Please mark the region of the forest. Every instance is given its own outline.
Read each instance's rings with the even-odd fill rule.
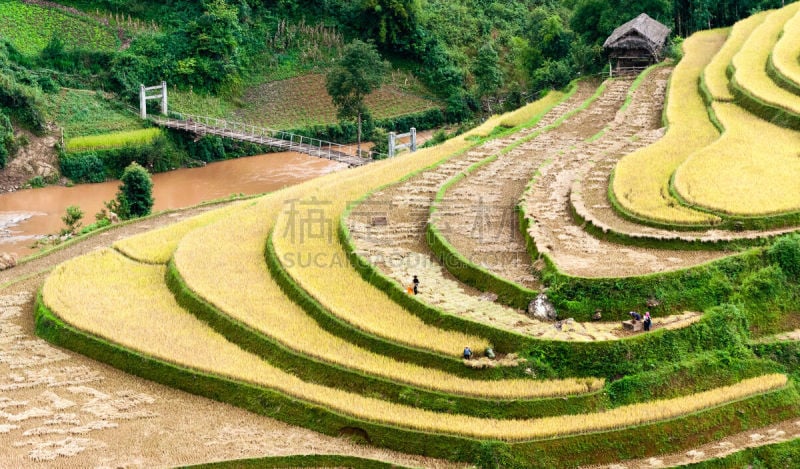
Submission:
[[[331,64],[342,48],[311,38],[295,25],[309,25],[317,31],[332,31],[340,41],[362,40],[373,43],[394,66],[413,74],[443,105],[447,122],[460,122],[479,116],[516,108],[550,89],[563,87],[573,78],[601,72],[605,64],[602,43],[615,27],[643,12],[670,26],[676,39],[698,30],[728,25],[759,10],[781,6],[782,0],[637,0],[527,0],[523,1],[433,0],[213,0],[191,1],[62,0],[61,4],[91,14],[113,17],[122,48],[77,47],[55,33],[41,52],[33,56],[16,51],[9,43],[0,48],[0,112],[32,130],[42,130],[36,95],[57,90],[58,86],[105,90],[133,103],[140,83],[156,83],[164,80],[183,89],[223,96],[239,96],[247,83],[300,75],[313,68]],[[0,158],[12,149],[11,138],[0,138],[5,143]],[[0,117],[0,135],[8,127]]]

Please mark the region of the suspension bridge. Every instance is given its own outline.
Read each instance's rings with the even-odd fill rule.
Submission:
[[[181,115],[182,119],[171,118],[151,115],[150,119],[159,126],[186,131],[200,136],[207,135],[214,135],[268,146],[286,151],[294,151],[347,164],[350,167],[361,166],[374,161],[370,158],[361,157],[355,154],[355,149],[344,145],[282,131],[258,127],[251,125],[203,116]]]
[[[147,87],[140,85],[140,118],[148,119],[160,126],[190,132],[200,136],[213,135],[268,146],[286,151],[294,151],[343,163],[351,167],[361,166],[374,161],[374,157],[380,158],[388,155],[368,151],[369,159],[358,155],[353,147],[283,131],[271,129],[209,117],[184,114],[173,114],[178,117],[169,117],[166,81],[159,85]],[[392,132],[389,137],[389,157],[394,156],[397,150],[406,149],[416,152],[416,131],[413,127],[409,133],[397,135]],[[147,100],[159,100],[161,116],[147,116]],[[398,144],[398,138],[409,137],[411,142],[405,144]],[[147,94],[156,90],[159,94]]]

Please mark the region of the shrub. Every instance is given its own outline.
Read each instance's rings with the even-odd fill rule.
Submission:
[[[118,215],[124,219],[134,218],[148,215],[151,211],[154,202],[152,196],[152,179],[146,169],[134,162],[129,165],[125,170],[121,178],[121,183],[120,190],[117,195],[117,201],[119,205],[119,210]]]
[[[739,289],[738,296],[741,300],[760,303],[777,297],[782,291],[787,279],[782,269],[776,265],[770,265],[745,276]]]
[[[66,177],[77,183],[82,183],[86,182],[93,183],[104,182],[106,179],[106,171],[103,162],[93,151],[89,153],[66,155],[62,155],[60,159],[60,165],[61,173]]]
[[[80,228],[82,218],[84,214],[82,210],[77,205],[71,205],[66,208],[66,212],[62,219],[66,227],[66,228],[62,230],[62,234],[68,234],[73,235],[77,233],[78,228]]]
[[[796,279],[800,276],[800,235],[796,233],[779,238],[768,250],[768,255],[771,261],[777,264],[789,278]]]
[[[14,148],[14,142],[13,129],[9,118],[0,109],[0,168],[5,168],[9,157],[12,155]]]

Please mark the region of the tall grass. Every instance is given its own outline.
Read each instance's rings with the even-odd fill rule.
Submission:
[[[615,197],[624,210],[645,218],[671,223],[690,224],[714,223],[718,217],[681,206],[669,194],[669,180],[675,170],[691,153],[704,147],[718,138],[720,134],[709,119],[706,107],[698,88],[698,81],[701,74],[725,41],[727,30],[712,30],[696,33],[684,41],[685,55],[673,72],[670,84],[666,112],[669,128],[665,136],[655,143],[622,158],[615,169],[612,189]]]
[[[150,128],[146,129],[134,130],[116,132],[98,135],[85,136],[72,138],[66,141],[66,149],[70,152],[116,148],[127,146],[136,146],[145,145],[151,143],[157,136],[162,135],[161,129],[157,128]]]
[[[762,12],[751,16],[738,22],[733,26],[725,43],[705,69],[703,76],[706,87],[714,100],[722,101],[726,102],[733,101],[734,97],[729,88],[729,80],[727,74],[727,70],[733,57],[740,49],[755,28],[762,23],[767,16],[769,12]]]
[[[689,202],[714,210],[731,214],[749,216],[765,215],[800,210],[800,159],[797,152],[800,147],[800,133],[771,124],[733,104],[725,103],[714,103],[715,112],[727,130],[719,140],[692,155],[675,173],[674,186],[680,195]]]
[[[735,70],[733,77],[740,87],[744,89],[756,98],[774,107],[784,109],[794,114],[800,115],[800,97],[778,86],[769,76],[767,72],[767,65],[770,54],[776,44],[785,24],[800,10],[800,3],[796,2],[769,14],[766,18],[753,32],[745,42],[740,50],[732,59],[732,64]]]
[[[629,405],[604,412],[531,419],[503,420],[439,413],[388,402],[302,381],[229,343],[203,323],[180,309],[163,284],[164,267],[139,264],[109,250],[100,250],[69,261],[57,267],[43,285],[44,302],[59,316],[76,327],[131,349],[183,366],[270,388],[305,401],[319,404],[337,412],[357,418],[411,429],[481,438],[516,441],[620,428],[677,417],[783,387],[788,382],[785,375],[775,374],[749,379],[736,384],[678,398]]]

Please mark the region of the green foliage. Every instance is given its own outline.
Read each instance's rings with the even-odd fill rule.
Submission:
[[[380,86],[383,82],[388,66],[381,58],[374,46],[357,40],[346,46],[342,57],[333,69],[329,71],[326,77],[326,89],[336,106],[339,119],[343,120],[359,118],[363,114],[367,112],[364,102],[365,96]]]
[[[17,1],[1,0],[0,5],[0,24],[4,25],[0,32],[0,37],[14,44],[24,55],[35,56],[53,44],[53,39],[56,38],[60,50],[80,48],[107,51],[115,49],[118,45],[118,41],[111,29],[90,17],[71,14],[56,8],[49,8]]]
[[[503,85],[503,76],[502,71],[499,67],[499,55],[488,41],[479,50],[477,56],[473,65],[472,72],[475,77],[478,95],[483,96],[495,93]]]
[[[152,180],[147,170],[135,162],[132,162],[125,170],[122,175],[121,180],[120,190],[117,194],[116,199],[119,205],[119,211],[116,213],[123,219],[127,219],[141,217],[150,214],[154,202],[152,196]]]
[[[15,146],[13,130],[10,120],[0,109],[0,168],[5,168],[9,158],[15,150]]]
[[[775,262],[782,269],[786,276],[792,279],[796,279],[800,278],[800,234],[795,233],[780,238],[771,246],[767,252],[772,262]]]
[[[71,180],[78,183],[85,182],[96,183],[106,181],[106,170],[102,160],[93,152],[80,154],[62,155],[59,160],[61,173],[66,177]]]
[[[510,469],[526,467],[525,461],[520,461],[513,453],[508,445],[503,442],[490,441],[481,443],[475,459],[475,464],[478,469]]]
[[[357,11],[349,14],[353,17],[352,25],[359,30],[363,38],[373,40],[383,48],[402,52],[409,51],[417,40],[419,19],[421,7],[419,0],[362,0],[356,2],[350,7]]]
[[[82,218],[84,214],[80,207],[75,205],[71,205],[66,208],[66,212],[62,219],[65,225],[65,229],[62,230],[62,235],[64,234],[75,235],[80,227]]]
[[[123,131],[141,129],[144,124],[135,114],[118,102],[111,100],[107,94],[85,90],[67,89],[56,95],[48,95],[45,100],[45,109],[49,120],[56,121],[63,130],[66,137],[70,138]]]
[[[626,376],[607,385],[606,389],[613,407],[652,400],[673,398],[682,395],[701,392],[715,388],[734,384],[742,380],[771,373],[782,372],[781,366],[772,361],[748,358],[749,352],[739,351],[743,357],[733,355],[726,349],[697,355],[688,360],[678,362],[666,359],[654,364],[657,367],[653,370]]]
[[[376,127],[369,138],[373,141],[373,145],[370,151],[377,153],[388,154],[388,138],[389,134],[386,130],[381,127]]]

